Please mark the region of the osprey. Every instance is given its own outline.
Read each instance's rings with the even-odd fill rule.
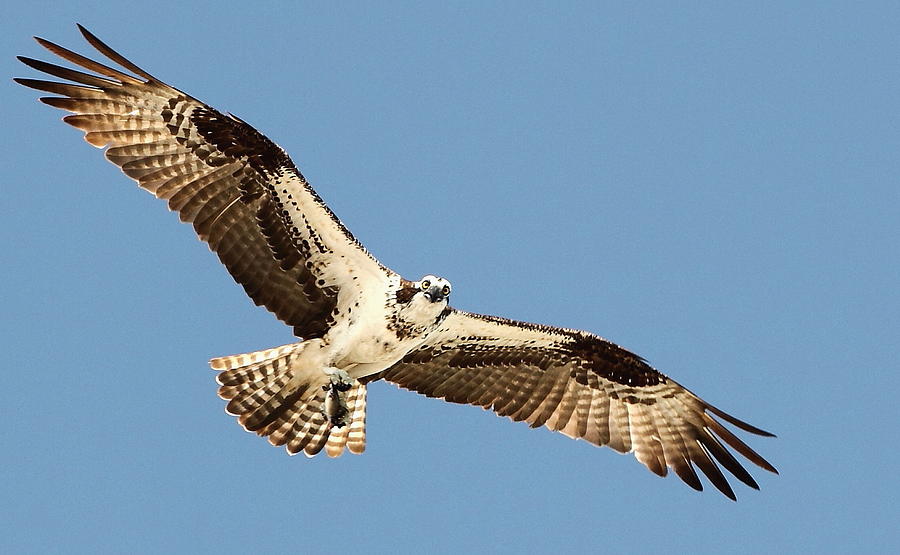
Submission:
[[[106,158],[188,221],[251,298],[293,329],[299,343],[210,360],[228,410],[244,428],[295,454],[339,456],[345,449],[357,454],[364,452],[367,385],[380,378],[429,397],[480,406],[504,416],[624,453],[631,452],[654,473],[664,477],[670,467],[688,486],[703,490],[695,466],[728,498],[736,498],[719,465],[753,489],[759,486],[723,443],[763,469],[777,473],[774,467],[721,424],[714,416],[755,435],[772,436],[710,405],[630,351],[591,333],[469,313],[450,307],[451,283],[433,274],[411,282],[376,261],[329,209],[282,149],[237,116],[221,112],[159,80],[123,57],[79,25],[86,42],[126,71],[104,65],[41,38],[35,38],[44,48],[93,74],[19,56],[26,65],[68,82],[16,78],[21,85],[58,95],[39,100],[72,113],[63,121],[84,131],[87,142],[106,151]]]

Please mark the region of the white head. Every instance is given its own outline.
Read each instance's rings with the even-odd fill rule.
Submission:
[[[425,299],[433,303],[443,302],[448,300],[452,288],[450,282],[444,278],[432,275],[426,275],[416,283],[419,290],[419,294],[423,295]]]

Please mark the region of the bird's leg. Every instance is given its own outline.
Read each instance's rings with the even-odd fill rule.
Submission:
[[[321,387],[326,393],[325,401],[322,408],[322,413],[326,420],[336,427],[340,428],[347,424],[347,418],[349,415],[349,408],[346,402],[345,393],[352,387],[354,380],[343,370],[335,368],[329,368],[324,371],[329,378],[329,382]]]
[[[332,387],[341,392],[347,392],[352,386],[354,381],[346,371],[336,368],[331,367],[324,370],[324,372],[329,378],[329,385],[322,387]]]

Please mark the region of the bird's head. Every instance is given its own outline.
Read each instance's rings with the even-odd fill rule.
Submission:
[[[451,290],[451,285],[449,281],[440,277],[432,275],[426,275],[420,281],[416,282],[419,292],[423,295],[425,299],[433,303],[436,303],[448,300]]]

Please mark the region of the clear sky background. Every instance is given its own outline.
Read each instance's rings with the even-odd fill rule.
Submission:
[[[853,7],[830,2],[657,4],[556,3],[344,4],[118,2],[6,3],[0,31],[3,114],[1,214],[3,390],[0,473],[0,552],[142,552],[557,552],[897,552],[898,447],[900,232],[900,4],[871,2]],[[33,92],[12,83],[11,76],[38,76],[14,60],[16,54],[52,59],[29,37],[35,34],[90,53],[73,24],[77,21],[163,80],[246,120],[284,147],[335,212],[381,261],[411,279],[435,272],[454,282],[453,304],[462,309],[594,331],[638,353],[712,403],[780,436],[747,440],[782,471],[780,477],[757,471],[761,492],[736,484],[737,504],[711,489],[699,495],[672,476],[660,480],[629,456],[501,419],[478,408],[444,404],[380,383],[370,388],[367,453],[338,459],[291,457],[238,427],[218,398],[208,358],[288,343],[291,331],[251,302],[189,228],[110,165]]]

